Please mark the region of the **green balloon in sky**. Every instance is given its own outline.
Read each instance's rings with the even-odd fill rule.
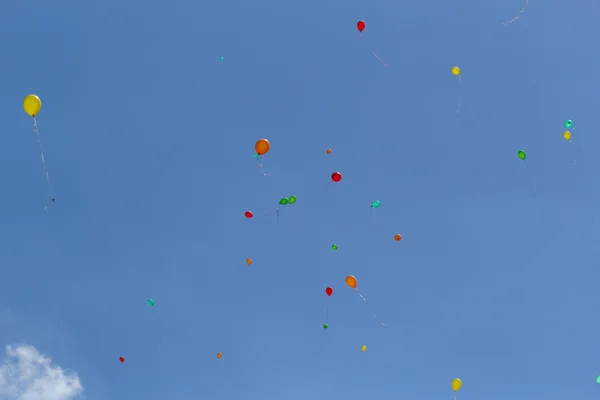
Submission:
[[[380,201],[376,200],[372,202],[371,207],[374,208],[379,208],[381,204]]]
[[[596,383],[599,384],[600,384],[600,376],[599,374],[596,378]]]
[[[520,159],[525,160],[526,160],[526,156],[527,158],[525,151],[521,150],[519,150],[517,154]]]
[[[147,302],[148,305],[152,307],[153,307],[155,303],[154,302],[152,299],[148,299]]]
[[[332,249],[337,251],[338,250],[338,246],[336,244],[332,244]]]
[[[566,120],[564,123],[565,128],[568,128],[566,129],[572,128],[573,124],[572,120]]]
[[[282,198],[279,203],[281,205],[287,205],[289,202],[290,201],[286,198]]]
[[[260,156],[256,153],[255,152],[254,157],[257,159],[259,159]]]
[[[289,200],[289,204],[293,204],[295,203],[297,199],[296,196],[290,196]]]
[[[328,327],[328,324],[324,324],[323,327],[325,329],[329,328]]]

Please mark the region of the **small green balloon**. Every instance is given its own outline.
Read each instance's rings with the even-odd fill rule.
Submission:
[[[224,61],[224,57],[220,57],[220,60],[221,62]]]
[[[336,244],[332,244],[332,246],[331,246],[333,250],[337,251],[338,250],[338,246]]]
[[[287,205],[289,202],[290,201],[286,198],[282,198],[279,203],[281,205]]]
[[[570,128],[574,125],[573,124],[572,120],[565,120],[564,124],[565,128]]]
[[[155,303],[154,302],[152,299],[148,299],[147,302],[148,305],[152,307],[153,307]]]
[[[256,153],[255,152],[254,157],[257,159],[259,159],[260,156]]]
[[[297,199],[296,196],[291,196],[289,199],[289,204],[293,204],[295,203]]]
[[[381,204],[380,201],[376,200],[372,202],[371,207],[374,208],[379,208]]]
[[[596,383],[599,384],[600,384],[600,376],[599,374],[596,378]]]
[[[328,327],[328,324],[324,324],[323,327],[325,329],[329,328]]]
[[[526,157],[526,153],[522,150],[519,150],[517,154],[520,159],[525,160],[527,156]]]

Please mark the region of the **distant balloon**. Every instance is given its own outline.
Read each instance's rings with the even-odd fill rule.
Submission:
[[[282,198],[279,202],[280,205],[287,205],[289,203],[289,199],[285,198]]]
[[[154,303],[155,304],[153,300],[154,299],[148,299],[147,302],[148,305],[152,307],[154,307]]]
[[[338,250],[338,246],[336,244],[332,244],[332,246],[331,246],[333,250],[337,251]]]
[[[323,327],[325,329],[329,328],[328,327],[328,324],[324,324]]]
[[[599,384],[600,384],[600,376],[599,374],[596,378],[596,383]]]
[[[119,360],[122,364],[125,360],[124,357],[120,357]]]
[[[351,275],[350,275],[346,277],[346,284],[350,287],[356,289],[357,285],[357,281],[355,277]]]
[[[462,383],[461,379],[457,378],[454,378],[452,382],[452,388],[454,392],[457,392],[462,387]]]
[[[27,96],[26,97],[23,102],[23,106],[24,110],[29,116],[34,117],[39,113],[42,107],[42,103],[40,99],[37,95],[31,94]]]
[[[520,159],[522,160],[526,160],[526,154],[523,150],[519,150],[517,154]]]
[[[327,296],[331,296],[333,292],[333,289],[331,287],[327,287],[326,290],[326,292]]]
[[[289,204],[294,204],[297,200],[296,196],[290,196],[289,200]]]
[[[255,147],[255,152],[259,155],[263,155],[267,153],[269,151],[270,147],[270,142],[266,139],[261,139],[256,142]]]
[[[363,345],[361,348],[362,352],[366,352],[367,348],[367,346]]]
[[[379,208],[381,204],[380,201],[376,200],[371,203],[371,208]]]
[[[569,129],[572,128],[573,124],[572,120],[566,120],[564,123],[565,128]]]
[[[458,76],[461,74],[461,71],[459,67],[457,66],[453,66],[455,67],[452,67],[451,71],[453,75]]]
[[[332,173],[331,178],[333,182],[337,182],[341,181],[342,177],[341,173],[337,172],[333,172],[335,173]]]
[[[331,152],[331,149],[327,149],[326,152],[326,154],[331,154],[332,150]]]
[[[394,237],[394,240],[398,242],[400,242],[402,240],[402,236],[400,234],[396,234]]]
[[[224,61],[224,57],[220,57],[220,61],[223,62]]]
[[[220,359],[222,357],[222,353],[218,352],[217,354],[217,358]]]
[[[571,135],[570,131],[565,131],[563,134],[564,139],[567,140],[571,140]]]
[[[362,33],[363,30],[365,29],[366,25],[364,21],[361,20],[357,22],[357,27],[358,31]]]
[[[249,267],[252,263],[252,259],[251,258],[248,258],[246,259],[246,263]]]
[[[246,211],[245,213],[245,217],[249,219],[253,218],[254,215],[253,214],[251,211]]]

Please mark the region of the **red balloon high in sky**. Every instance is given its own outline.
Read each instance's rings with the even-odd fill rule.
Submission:
[[[326,290],[326,294],[329,296],[331,296],[333,292],[333,289],[331,287],[327,287]]]
[[[245,217],[249,219],[253,218],[253,213],[250,211],[246,211],[245,213]]]
[[[361,32],[365,29],[366,25],[364,21],[361,20],[357,22],[357,30],[358,28],[359,32]]]
[[[342,177],[341,173],[337,172],[333,172],[335,173],[332,173],[331,178],[333,182],[337,182],[341,181]]]
[[[125,360],[124,357],[120,357],[119,360],[122,364]]]

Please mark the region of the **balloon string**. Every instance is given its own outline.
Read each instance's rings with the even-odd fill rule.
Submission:
[[[258,165],[261,170],[261,172],[263,175],[264,176],[271,176],[271,173],[265,173],[263,168],[262,161],[262,156],[259,156],[258,161]]]
[[[360,294],[356,288],[355,289],[356,292],[365,303],[368,304],[368,302],[366,298],[361,294]],[[386,327],[386,324],[381,321],[379,321],[380,325],[384,327]],[[371,312],[375,319],[378,319],[377,315],[373,312],[371,310]]]
[[[529,169],[527,161],[525,159],[526,170],[527,168],[530,184],[531,184],[532,192],[532,196],[535,197],[535,187],[533,181],[533,180],[530,169]]]
[[[51,179],[50,179],[48,171],[42,146],[38,127],[37,122],[35,117],[33,117],[33,130],[36,135],[39,147],[45,175],[50,189],[50,192],[53,203],[54,201],[54,194]]]
[[[379,60],[381,64],[385,66],[386,68],[390,68],[389,67],[373,50],[371,50],[371,53],[375,56],[377,60]],[[362,33],[359,33],[359,35],[362,39]]]
[[[514,22],[519,19],[524,12],[528,6],[528,0],[525,0],[524,6],[522,8],[519,13],[519,14],[509,21],[502,23],[506,26]]]
[[[457,115],[459,115],[462,101],[462,79],[460,73],[459,75],[459,99],[457,109]]]

